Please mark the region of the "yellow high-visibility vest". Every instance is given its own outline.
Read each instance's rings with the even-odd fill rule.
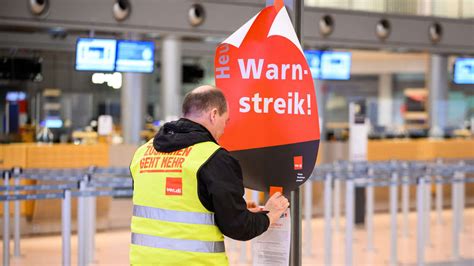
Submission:
[[[133,207],[133,215],[131,225],[132,236],[130,250],[130,264],[138,265],[228,265],[228,259],[225,253],[224,242],[224,236],[216,225],[214,219],[214,214],[206,209],[200,201],[198,196],[197,173],[200,168],[220,147],[214,142],[202,142],[174,152],[168,153],[157,152],[153,147],[153,139],[139,148],[134,155],[130,168],[134,180]]]

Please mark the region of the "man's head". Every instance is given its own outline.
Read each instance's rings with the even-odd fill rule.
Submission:
[[[182,111],[184,117],[200,124],[207,128],[214,138],[218,140],[223,133],[226,125],[229,118],[229,114],[225,97],[221,90],[213,86],[205,85],[206,86],[201,86],[186,94],[183,102]]]

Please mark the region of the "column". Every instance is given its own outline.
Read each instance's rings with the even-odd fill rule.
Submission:
[[[446,122],[448,90],[448,63],[447,56],[443,55],[431,55],[430,62],[430,69],[428,77],[429,95],[429,107],[430,131],[429,133],[430,137],[442,137],[444,133],[444,129]]]
[[[167,121],[173,120],[177,118],[181,115],[181,99],[182,77],[182,60],[181,41],[177,36],[169,35],[163,38],[162,46],[161,79],[161,87],[162,95],[161,100],[162,110],[162,118]]]
[[[146,103],[144,96],[145,89],[143,79],[143,74],[135,73],[123,73],[123,85],[121,91],[121,116],[122,132],[124,140],[124,143],[131,144],[138,144],[140,141],[140,131],[144,128],[145,112]]]
[[[322,80],[314,80],[314,84],[316,92],[319,119],[320,131],[320,141],[325,141],[326,139],[326,130],[324,125],[325,121],[325,106],[326,100],[325,98],[326,96],[324,92],[324,81]]]
[[[378,120],[378,125],[387,127],[392,125],[392,109],[393,103],[392,96],[393,78],[392,74],[386,73],[379,76],[378,87],[378,116],[377,114]]]

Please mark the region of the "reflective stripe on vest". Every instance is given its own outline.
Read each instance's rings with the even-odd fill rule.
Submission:
[[[155,208],[146,206],[134,205],[133,210],[133,216],[169,222],[178,222],[183,223],[194,224],[215,225],[214,220],[214,215],[211,213],[203,213],[183,211],[169,210],[159,208]]]
[[[132,233],[132,244],[150,247],[157,248],[194,252],[216,253],[225,252],[224,242],[222,241],[215,242],[209,241],[188,240],[180,239],[166,238],[162,237],[147,235],[135,233]]]

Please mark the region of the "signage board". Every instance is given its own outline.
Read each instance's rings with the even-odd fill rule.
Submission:
[[[314,169],[319,147],[319,130],[318,111],[314,84],[310,69],[285,7],[274,5],[265,8],[242,26],[217,47],[215,58],[215,73],[216,85],[223,90],[229,104],[230,118],[225,132],[220,141],[221,145],[232,153],[240,162],[242,166],[245,186],[252,189],[269,192],[271,187],[283,187],[283,193],[287,195],[307,180]]]

